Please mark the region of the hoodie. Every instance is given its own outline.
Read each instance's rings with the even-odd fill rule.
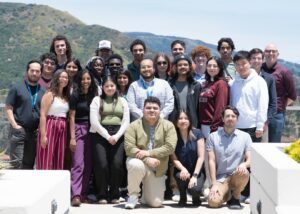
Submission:
[[[252,128],[256,127],[257,130],[263,130],[264,124],[267,120],[268,105],[269,101],[268,90],[267,85],[264,79],[260,76],[252,69],[250,69],[250,75],[245,79],[241,78],[237,73],[235,80],[232,81],[230,85],[231,88],[230,93],[230,104],[238,109],[240,115],[237,124],[237,128],[245,129],[248,128]]]

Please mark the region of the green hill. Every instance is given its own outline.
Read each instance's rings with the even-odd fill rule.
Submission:
[[[71,44],[73,52],[73,56],[79,58],[82,64],[85,64],[89,57],[93,56],[95,50],[98,44],[99,40],[108,39],[112,41],[114,52],[122,55],[127,63],[130,56],[128,44],[132,41],[125,35],[119,31],[107,28],[97,25],[86,25],[68,13],[56,10],[48,6],[31,4],[9,3],[0,3],[0,27],[1,31],[0,36],[0,73],[1,77],[0,82],[0,89],[6,88],[11,84],[21,79],[24,74],[26,64],[29,60],[37,58],[42,54],[49,51],[52,38],[58,34],[65,35],[69,40]]]
[[[170,45],[173,40],[177,39],[181,39],[187,43],[187,52],[190,53],[192,48],[198,45],[204,45],[210,48],[215,56],[217,55],[216,46],[202,41],[172,36],[161,36],[148,33],[141,33],[137,32],[123,33],[112,29],[97,25],[87,25],[82,22],[68,13],[60,11],[44,5],[13,3],[4,3],[0,2],[0,76],[0,89],[7,88],[10,84],[19,80],[23,77],[26,64],[29,60],[37,58],[42,54],[49,51],[50,44],[53,37],[59,34],[65,35],[70,41],[73,52],[73,56],[79,58],[82,64],[83,64],[93,55],[99,40],[108,39],[112,41],[114,51],[122,55],[126,63],[131,60],[131,55],[129,51],[129,44],[134,39],[139,38],[145,41],[148,48],[148,55],[152,57],[154,52],[162,51],[170,54]],[[292,70],[298,83],[300,82],[300,65],[286,61],[280,61]],[[296,84],[298,92],[300,92],[300,84]]]

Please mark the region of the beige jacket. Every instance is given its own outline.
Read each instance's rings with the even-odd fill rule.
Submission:
[[[160,177],[164,175],[168,167],[169,156],[174,152],[176,146],[177,140],[177,136],[176,131],[174,125],[170,121],[160,118],[157,123],[155,130],[155,138],[154,149],[150,151],[150,157],[156,158],[160,161],[160,165],[156,169],[156,176]],[[125,146],[126,156],[134,158],[139,150],[148,150],[148,145],[150,141],[149,127],[146,121],[142,117],[130,124],[125,133],[125,141],[124,148]],[[148,157],[146,157],[142,160],[145,162]]]

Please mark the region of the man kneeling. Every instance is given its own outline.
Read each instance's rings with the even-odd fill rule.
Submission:
[[[222,204],[227,201],[227,204],[230,209],[240,209],[242,208],[239,200],[241,192],[245,187],[249,179],[249,173],[247,169],[250,167],[250,149],[252,141],[248,133],[236,129],[236,126],[239,114],[238,110],[233,106],[226,106],[222,113],[222,117],[224,124],[224,128],[210,134],[206,144],[206,149],[208,152],[208,156],[209,170],[212,184],[208,198],[208,203],[209,207],[216,208],[221,207]]]
[[[172,123],[164,119],[160,118],[160,102],[158,98],[149,96],[144,103],[143,117],[130,124],[125,133],[125,149],[127,157],[126,165],[128,172],[128,190],[129,198],[124,208],[130,209],[134,209],[138,201],[138,197],[140,192],[140,184],[143,183],[143,193],[141,202],[152,207],[161,207],[164,199],[165,183],[165,175],[168,165],[169,156],[173,153],[176,146],[177,138],[175,127]]]

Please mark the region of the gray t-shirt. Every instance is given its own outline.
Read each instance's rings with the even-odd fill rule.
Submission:
[[[178,92],[179,98],[180,108],[186,110],[187,108],[187,98],[188,90],[188,86],[187,82],[180,82],[176,81],[175,84],[175,86]]]
[[[244,162],[245,152],[250,150],[252,141],[250,136],[248,133],[241,131],[237,129],[230,135],[225,132],[223,128],[210,134],[207,140],[206,145],[206,151],[214,151],[215,155],[216,165],[216,177],[217,181],[222,182],[226,179],[225,178],[233,174],[233,173],[240,163]]]
[[[152,150],[154,148],[155,140],[155,126],[149,126],[150,141],[148,146],[148,150]]]

